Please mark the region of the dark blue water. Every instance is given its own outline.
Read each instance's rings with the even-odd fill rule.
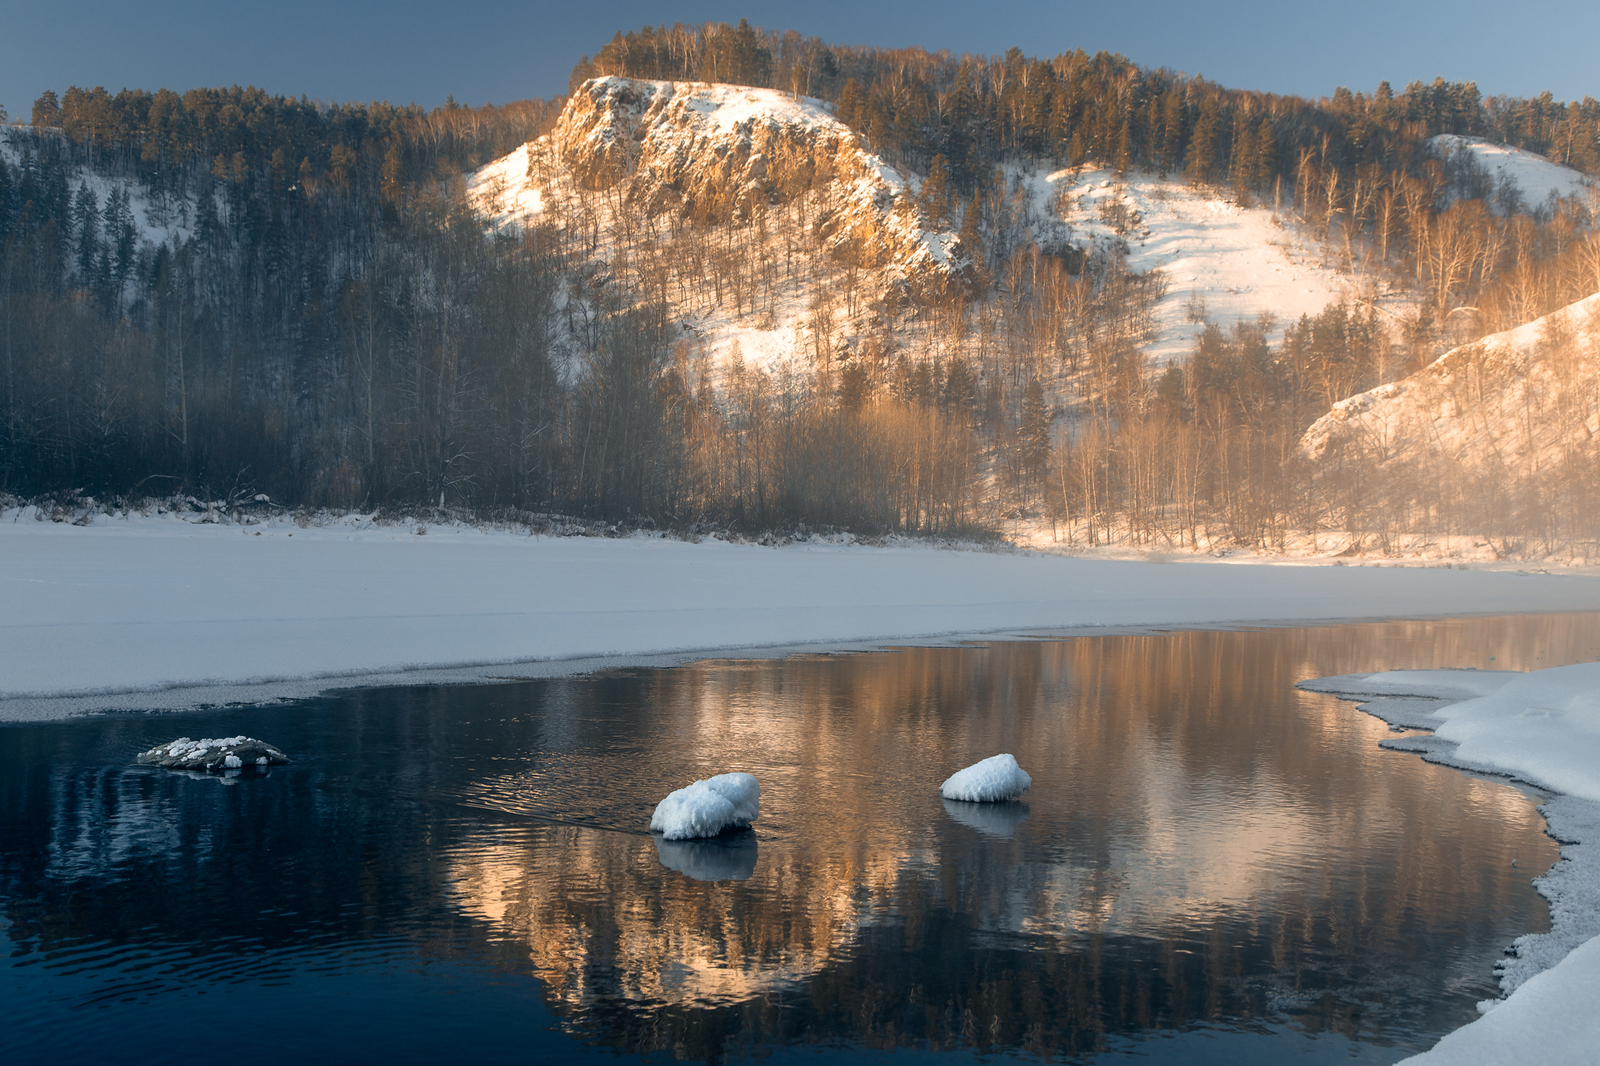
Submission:
[[[1530,799],[1515,789],[1377,748],[1387,728],[1343,703],[1292,688],[1305,676],[1411,666],[1526,666],[1594,659],[1595,617],[1558,616],[1217,633],[1191,632],[691,666],[489,686],[374,690],[299,704],[0,727],[0,925],[10,952],[0,970],[0,1061],[162,1061],[219,1053],[250,1061],[792,1060],[949,1061],[1002,1058],[1181,1062],[1396,1061],[1471,1019],[1475,1001],[1497,994],[1491,966],[1515,935],[1547,927],[1546,908],[1527,882],[1557,856]],[[643,831],[655,801],[693,778],[739,768],[761,778],[763,814],[754,831],[705,845],[663,845]],[[280,745],[295,761],[266,775],[222,779],[131,766],[136,752],[175,737],[239,734]],[[1024,803],[996,809],[941,802],[936,785],[952,770],[998,751],[1013,751],[1036,782]]]

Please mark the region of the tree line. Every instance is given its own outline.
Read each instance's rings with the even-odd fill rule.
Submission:
[[[930,175],[909,209],[978,250],[971,285],[916,302],[879,284],[866,258],[820,253],[803,199],[717,222],[654,216],[595,189],[519,233],[490,234],[463,199],[462,174],[550,127],[560,101],[431,109],[319,104],[244,89],[43,95],[0,155],[0,331],[5,377],[0,492],[269,496],[291,506],[569,513],[614,522],[759,531],[822,525],[867,531],[976,532],[1028,514],[1053,522],[1064,543],[1282,546],[1294,530],[1440,530],[1470,526],[1470,505],[1375,487],[1381,463],[1348,455],[1336,476],[1303,467],[1298,435],[1335,401],[1415,369],[1453,340],[1526,321],[1600,287],[1600,253],[1591,206],[1518,213],[1420,149],[1433,132],[1477,133],[1549,149],[1593,170],[1595,106],[1480,98],[1473,86],[1444,82],[1314,102],[1227,90],[1106,55],[984,59],[832,46],[743,24],[620,34],[574,76],[704,77],[822,95],[882,153]],[[1117,249],[1058,248],[1002,162],[1029,158],[1164,172],[1271,203],[1363,281],[1400,282],[1421,292],[1417,314],[1398,324],[1358,298],[1278,331],[1268,322],[1205,330],[1189,363],[1152,377],[1141,356],[1165,282],[1128,271]],[[804,364],[777,368],[715,359],[679,322],[683,308],[705,306],[762,324],[790,285],[809,291]],[[1500,529],[1549,543],[1596,535],[1577,494],[1502,499]],[[172,228],[174,239],[150,246],[141,227]]]

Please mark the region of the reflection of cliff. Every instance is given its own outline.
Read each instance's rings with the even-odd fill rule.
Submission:
[[[1231,1010],[1286,1011],[1311,1027],[1350,1031],[1356,1003],[1442,979],[1429,966],[1463,966],[1449,980],[1490,990],[1493,952],[1476,966],[1419,949],[1416,937],[1460,938],[1489,901],[1528,891],[1524,879],[1501,870],[1539,829],[1530,804],[1507,788],[1442,770],[1425,774],[1375,747],[1383,727],[1339,704],[1292,689],[1307,662],[1379,661],[1450,643],[1449,626],[1497,623],[1402,623],[1365,631],[1172,634],[774,662],[718,662],[595,680],[608,708],[608,736],[585,739],[586,758],[475,781],[473,803],[546,818],[585,817],[552,804],[561,796],[618,787],[618,769],[643,753],[633,833],[542,827],[482,834],[451,854],[450,875],[464,909],[523,951],[572,1019],[635,1047],[699,1026],[761,1040],[792,1039],[800,1022],[878,1045],[1026,1046],[1064,1051],[1094,1047],[1097,1033],[1227,1016]],[[642,828],[648,797],[699,775],[748,768],[764,782],[759,861],[748,881],[702,884],[663,867]],[[997,751],[1015,751],[1035,778],[1027,814],[996,833],[948,815],[935,789],[948,770]],[[1375,962],[1342,991],[1328,992],[1327,958],[1344,950],[1370,954]],[[590,784],[557,788],[542,779],[576,774]]]
[[[1495,989],[1490,967],[1504,945],[1543,914],[1526,881],[1555,855],[1528,802],[1506,788],[1376,748],[1385,727],[1334,700],[1292,689],[1304,676],[1497,659],[1506,667],[1592,658],[1593,616],[1234,633],[1184,633],[639,670],[519,685],[367,692],[319,703],[195,716],[186,730],[265,735],[305,758],[263,780],[232,786],[124,765],[133,753],[171,735],[160,719],[8,729],[0,755],[0,905],[14,955],[40,959],[33,981],[90,955],[144,965],[154,991],[202,984],[224,967],[232,979],[274,981],[298,967],[328,977],[420,959],[493,959],[498,983],[531,972],[565,1025],[610,1046],[700,1059],[787,1042],[1011,1049],[1052,1056],[1103,1047],[1108,1037],[1206,1020],[1289,1019],[1311,1030],[1441,1034]],[[699,881],[665,865],[645,827],[653,801],[693,778],[739,767],[764,782],[756,859],[745,880]],[[947,813],[936,786],[950,770],[997,751],[1014,751],[1035,779],[1024,819],[972,825]]]

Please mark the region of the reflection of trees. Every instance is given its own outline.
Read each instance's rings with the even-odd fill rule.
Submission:
[[[1539,916],[1511,856],[1537,869],[1538,819],[1510,790],[1375,748],[1383,728],[1335,701],[1292,690],[1300,678],[1336,672],[1485,662],[1512,668],[1591,658],[1592,615],[1231,633],[1183,633],[693,666],[508,686],[366,692],[341,700],[185,720],[182,731],[266,735],[303,758],[262,781],[225,784],[121,765],[173,729],[146,719],[86,727],[12,727],[0,749],[0,904],[12,944],[47,956],[101,943],[187,955],[162,980],[202,981],[224,955],[239,979],[371,952],[398,958],[472,956],[539,977],[555,1010],[582,1034],[615,1047],[703,1058],[785,1042],[1012,1049],[1058,1055],[1097,1047],[1108,1035],[1215,1020],[1290,1018],[1314,1031],[1438,1035],[1489,990],[1491,955]],[[664,867],[643,828],[654,800],[695,777],[730,768],[755,769],[764,784],[758,858],[748,881],[697,881]],[[1014,751],[1035,779],[1026,818],[998,835],[948,816],[936,788],[950,770],[997,751]],[[1460,987],[1459,1000],[1414,990]]]
[[[760,859],[750,881],[705,885],[661,868],[647,837],[563,828],[485,833],[452,853],[450,874],[467,913],[491,921],[514,958],[524,950],[558,1008],[583,1030],[619,1047],[713,1058],[728,1046],[841,1039],[870,1046],[1011,1047],[1051,1055],[1092,1049],[1109,1033],[1244,1017],[1291,1017],[1311,1030],[1437,1032],[1462,1020],[1436,1000],[1417,1008],[1409,988],[1437,980],[1442,953],[1418,945],[1462,937],[1490,900],[1527,888],[1499,875],[1463,879],[1538,831],[1531,807],[1506,789],[1445,771],[1423,778],[1375,747],[1371,724],[1348,707],[1292,690],[1303,676],[1463,657],[1583,643],[1576,618],[1348,627],[1319,632],[1183,633],[966,649],[914,649],[887,655],[700,664],[668,672],[612,676],[607,698],[643,709],[620,744],[645,749],[675,737],[680,754],[656,752],[662,786],[729,767],[756,769],[764,782]],[[932,790],[947,770],[994,751],[1016,751],[1036,778],[1028,819],[999,836],[947,819]],[[479,781],[486,806],[501,789],[525,814],[562,815],[537,805],[536,773]],[[1325,869],[1328,850],[1367,862],[1356,873]],[[1453,827],[1462,807],[1494,812],[1470,831]],[[1487,986],[1490,959],[1456,976]]]

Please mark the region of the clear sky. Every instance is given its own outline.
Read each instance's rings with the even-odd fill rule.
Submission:
[[[1539,0],[1519,5],[1500,0],[1353,0],[1311,3],[1288,0],[1029,0],[811,0],[805,3],[704,0],[562,0],[270,0],[115,0],[0,0],[0,104],[17,118],[43,89],[103,85],[108,89],[254,84],[274,92],[337,101],[384,99],[438,106],[448,94],[473,104],[563,93],[571,67],[581,54],[595,52],[615,31],[649,24],[749,18],[752,23],[851,44],[997,54],[1014,45],[1031,55],[1048,56],[1076,48],[1117,50],[1142,65],[1170,67],[1235,87],[1323,97],[1339,85],[1367,91],[1386,78],[1398,89],[1412,79],[1474,80],[1486,94],[1530,95],[1548,89],[1562,100],[1600,94],[1600,0]]]

